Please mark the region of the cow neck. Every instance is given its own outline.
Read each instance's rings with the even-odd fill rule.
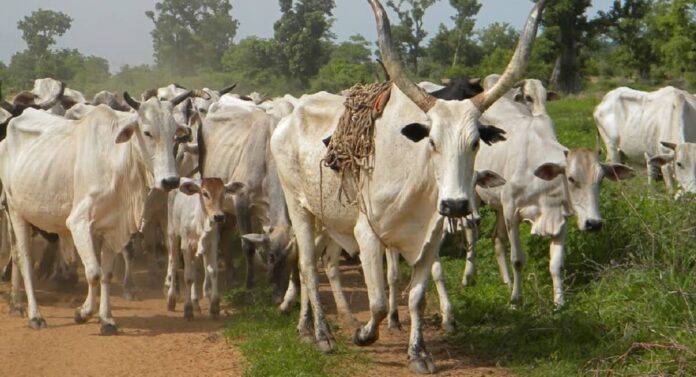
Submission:
[[[126,172],[124,181],[119,184],[123,186],[116,189],[128,196],[128,205],[133,211],[134,219],[136,226],[139,226],[139,222],[142,217],[145,208],[145,204],[149,190],[154,184],[154,179],[152,170],[152,166],[148,166],[144,153],[145,143],[140,132],[136,131],[130,140],[123,145],[126,149],[119,161],[117,169]]]

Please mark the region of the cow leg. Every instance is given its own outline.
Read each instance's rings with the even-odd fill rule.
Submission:
[[[358,323],[353,316],[350,309],[342,287],[339,268],[341,252],[342,248],[335,242],[329,242],[326,248],[324,263],[326,272],[332,291],[339,315],[343,317],[344,321],[351,327],[357,327]]]
[[[353,342],[359,346],[365,346],[374,343],[379,337],[379,325],[383,319],[387,316],[387,302],[385,292],[385,286],[383,268],[384,250],[379,239],[374,233],[365,216],[361,214],[357,222],[354,233],[359,246],[361,263],[367,288],[370,306],[371,317],[368,323],[363,327],[356,329],[353,338]]]
[[[198,258],[192,256],[191,262],[191,266],[190,271],[192,283],[191,284],[190,292],[193,311],[199,315],[202,313],[200,306],[199,296],[198,291],[199,291],[198,274]]]
[[[51,248],[51,242],[47,242],[46,246],[41,256],[37,270],[37,278],[41,280],[48,279],[53,275],[57,278],[59,274],[56,274],[57,266],[57,262],[58,256],[56,252],[55,248]]]
[[[409,364],[409,368],[413,373],[422,374],[428,374],[435,373],[435,366],[433,362],[432,357],[426,349],[422,331],[422,323],[425,307],[425,295],[429,276],[433,267],[433,262],[436,260],[440,242],[433,242],[438,245],[429,245],[418,262],[414,265],[411,280],[411,286],[409,294],[409,311],[411,319],[411,326],[408,350]]]
[[[288,288],[285,294],[283,301],[279,306],[279,311],[284,314],[288,314],[297,296],[298,292],[301,288],[298,265],[296,262],[289,265],[290,272]]]
[[[333,352],[336,348],[335,340],[328,325],[320,302],[317,266],[317,261],[314,231],[315,221],[314,216],[305,210],[299,207],[290,199],[288,202],[289,211],[297,239],[299,252],[299,266],[301,282],[306,297],[308,297],[314,317],[314,332],[317,345],[322,352]],[[306,313],[301,313],[298,328],[301,332],[306,328]]]
[[[181,247],[184,265],[184,280],[185,284],[184,295],[184,318],[189,321],[193,319],[194,315],[193,310],[193,305],[191,299],[191,295],[193,279],[192,267],[192,250],[190,250],[189,243],[186,241],[182,241]]]
[[[83,203],[78,204],[78,205],[68,218],[66,223],[71,232],[74,244],[84,266],[86,280],[88,284],[88,294],[86,299],[82,306],[76,309],[74,319],[76,323],[85,323],[96,312],[97,300],[96,290],[101,278],[101,268],[96,256],[96,247],[90,227],[90,222],[86,214],[90,207],[89,203]]]
[[[113,275],[114,264],[115,260],[115,253],[107,247],[103,247],[101,254],[101,282],[100,303],[99,314],[101,326],[100,333],[105,336],[112,335],[116,335],[117,331],[116,323],[112,316],[110,302],[110,286]]]
[[[233,215],[227,213],[227,219],[219,231],[220,233],[220,250],[225,266],[225,283],[227,290],[235,286],[235,279],[237,275],[234,264],[234,257],[235,253],[234,238],[235,231],[234,228]]]
[[[471,227],[465,226],[464,229],[467,242],[466,258],[465,267],[464,273],[462,279],[462,286],[468,286],[473,284],[473,280],[475,273],[475,245],[478,238],[477,230]]]
[[[178,265],[181,248],[181,238],[174,234],[168,234],[168,265],[167,276],[165,284],[167,288],[167,300],[168,298],[167,307],[168,311],[174,311],[176,306],[176,300],[178,280],[177,275]]]
[[[311,307],[306,285],[304,284],[300,284],[300,308],[299,319],[297,329],[299,335],[302,340],[310,343],[315,341],[315,337],[312,333],[312,315],[310,307]]]
[[[25,313],[20,292],[21,281],[22,279],[22,275],[19,268],[19,264],[16,262],[9,264],[11,279],[10,306],[10,313],[19,317],[23,317]],[[16,261],[17,257],[11,249],[11,254],[10,263],[14,258]]]
[[[551,240],[550,249],[550,260],[549,267],[553,283],[554,299],[555,308],[559,309],[563,307],[564,303],[563,277],[564,253],[564,244],[566,233],[566,226],[564,225],[560,233]]]
[[[438,255],[435,259],[432,265],[431,271],[438,295],[440,306],[440,310],[442,317],[442,321],[441,325],[443,330],[447,333],[453,333],[456,328],[454,317],[452,311],[452,306],[448,296],[444,282],[442,266]]]
[[[237,223],[239,234],[244,235],[252,232],[251,216],[248,203],[246,199],[240,199],[235,201]],[[249,289],[253,288],[254,282],[254,260],[255,248],[253,243],[242,238],[241,241],[242,248],[246,263],[246,288]]]
[[[503,282],[506,286],[511,286],[511,281],[507,264],[508,234],[504,218],[500,212],[496,212],[496,223],[494,233],[494,251],[498,266],[500,275]]]
[[[390,332],[397,332],[403,330],[399,319],[398,308],[398,296],[399,290],[398,286],[399,274],[399,254],[398,250],[386,249],[387,271],[387,277],[389,288],[389,305],[388,328]]]
[[[134,249],[135,235],[133,235],[130,241],[126,246],[123,251],[124,268],[123,279],[123,298],[128,301],[132,301],[136,300],[136,298],[132,273],[132,268],[134,257],[135,251]]]
[[[14,244],[12,248],[13,262],[18,265],[18,269],[21,273],[27,298],[28,308],[27,312],[30,326],[35,329],[46,328],[46,322],[40,313],[36,299],[33,283],[33,265],[30,253],[30,235],[31,233],[30,224],[10,211],[11,226],[14,232]],[[18,292],[13,292],[16,301],[18,298]],[[19,279],[13,279],[13,282],[19,283]],[[15,275],[19,271],[12,271]],[[18,286],[12,288],[18,290]]]
[[[514,217],[510,219],[506,219],[506,226],[508,230],[508,236],[511,243],[511,259],[513,266],[513,287],[510,301],[513,306],[520,305],[522,304],[522,271],[526,258],[521,246],[521,242],[519,234],[519,219]]]
[[[209,247],[203,255],[204,266],[206,271],[206,282],[209,281],[211,290],[209,298],[210,305],[209,310],[211,317],[215,319],[219,317],[220,309],[220,302],[218,280],[218,261],[219,235],[215,229],[209,236],[210,238],[208,241]]]
[[[674,170],[672,166],[672,164],[666,164],[661,167],[661,169],[662,173],[665,184],[669,193],[672,194],[675,192],[675,186],[673,176],[674,178]]]
[[[11,279],[13,268],[12,257],[10,257],[7,262],[4,266],[0,275],[0,280],[4,282],[9,282]],[[9,254],[11,255],[11,250]]]

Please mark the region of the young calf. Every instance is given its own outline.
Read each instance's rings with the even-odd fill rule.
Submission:
[[[225,220],[225,215],[222,209],[222,204],[226,193],[237,193],[244,185],[237,182],[225,184],[220,178],[205,178],[201,180],[186,179],[181,183],[179,191],[170,192],[168,204],[168,242],[170,263],[176,268],[180,252],[183,252],[185,289],[184,319],[189,320],[193,319],[194,306],[199,310],[197,288],[195,284],[195,275],[193,263],[193,256],[202,256],[205,271],[206,279],[210,281],[211,290],[209,311],[212,317],[217,317],[219,313],[219,293],[217,281],[218,266],[217,259],[219,240],[218,226]],[[168,309],[173,310],[176,304],[175,285],[171,283],[168,290]]]

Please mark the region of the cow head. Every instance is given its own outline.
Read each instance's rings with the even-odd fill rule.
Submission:
[[[269,268],[268,272],[274,301],[277,305],[281,302],[287,288],[289,279],[288,258],[296,245],[292,231],[289,226],[283,225],[270,227],[265,233],[255,233],[243,235],[242,238],[247,241],[253,243],[260,256],[264,259]]]
[[[514,100],[523,104],[531,111],[532,115],[537,116],[546,114],[546,102],[560,99],[560,96],[556,93],[552,91],[547,91],[542,82],[536,79],[526,79],[518,82],[514,87],[515,91]]]
[[[438,99],[426,93],[412,82],[403,71],[399,58],[392,46],[391,31],[387,14],[378,0],[368,0],[374,13],[378,31],[378,40],[383,63],[386,70],[398,88],[426,114],[427,122],[406,125],[402,130],[402,134],[415,143],[427,138],[427,143],[438,186],[438,212],[444,216],[453,217],[463,217],[470,213],[476,213],[476,208],[473,200],[474,160],[481,142],[490,143],[501,139],[502,130],[494,131],[490,128],[481,133],[480,128],[486,128],[479,123],[480,115],[509,90],[521,77],[528,62],[545,0],[538,1],[530,14],[515,52],[505,72],[498,82],[489,90],[464,101],[451,101]]]
[[[660,143],[672,153],[662,154],[650,158],[649,162],[651,165],[661,167],[668,164],[672,164],[675,177],[681,188],[687,192],[696,193],[696,143],[682,143],[678,144],[667,142],[660,142]]]
[[[534,173],[538,177],[545,180],[551,180],[563,175],[567,189],[568,198],[573,210],[578,217],[578,228],[583,231],[595,231],[600,230],[603,222],[599,208],[599,188],[604,177],[614,181],[631,178],[634,174],[634,170],[622,164],[610,164],[600,163],[598,152],[588,149],[580,148],[566,151],[565,165],[553,163],[546,163],[537,168]]]
[[[142,155],[154,177],[154,184],[156,188],[170,190],[179,186],[180,177],[177,171],[175,157],[173,152],[175,140],[190,133],[187,127],[177,123],[172,116],[173,108],[190,96],[192,92],[188,91],[169,101],[161,101],[154,97],[142,102],[135,101],[126,91],[124,98],[129,106],[136,110],[138,115],[138,122],[129,125],[121,129],[116,139],[117,143],[126,142],[136,133]]]
[[[221,223],[225,220],[225,215],[222,207],[224,200],[225,194],[237,194],[245,185],[239,182],[231,182],[226,184],[219,178],[204,178],[201,180],[195,180],[184,178],[179,188],[180,191],[187,195],[199,195],[201,207],[209,225]]]

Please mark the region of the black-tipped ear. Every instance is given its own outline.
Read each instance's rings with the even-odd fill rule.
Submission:
[[[412,123],[402,128],[401,133],[410,140],[414,142],[418,142],[425,138],[429,136],[429,128],[419,123]]]
[[[331,135],[322,140],[322,142],[327,148],[331,140]]]
[[[491,125],[479,125],[478,129],[480,137],[480,140],[487,144],[487,145],[491,145],[497,142],[505,141],[507,139],[502,135],[506,133],[505,131],[501,129]]]

